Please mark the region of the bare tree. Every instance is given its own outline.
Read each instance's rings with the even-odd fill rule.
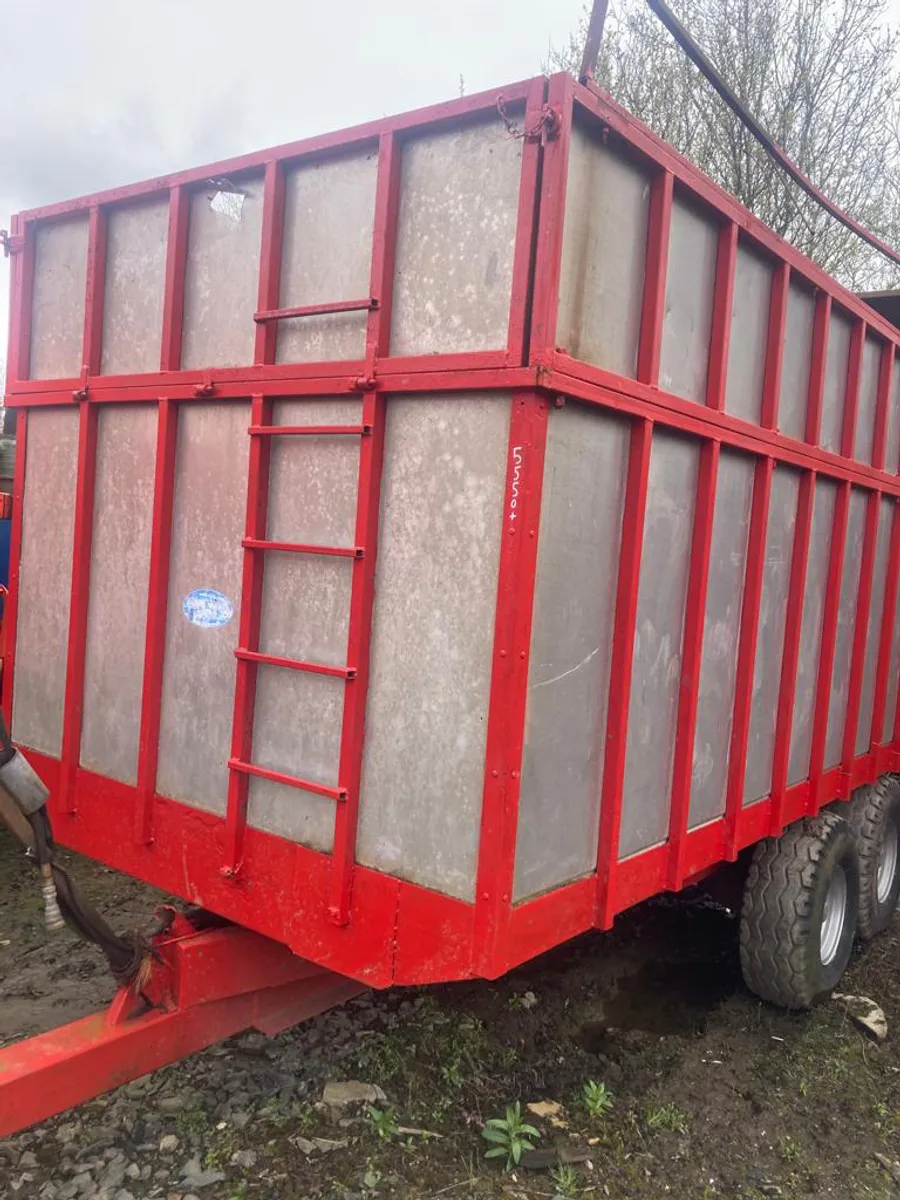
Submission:
[[[900,36],[887,27],[884,0],[678,0],[678,14],[747,107],[800,167],[831,199],[890,244],[900,245],[900,76],[896,67]],[[853,289],[900,285],[898,270],[828,215],[778,169],[700,75],[642,0],[613,0],[596,75],[601,86],[735,196],[775,230]],[[588,13],[566,48],[552,52],[550,66],[578,72]]]

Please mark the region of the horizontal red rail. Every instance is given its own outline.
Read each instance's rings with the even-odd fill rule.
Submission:
[[[280,320],[355,311],[369,311],[377,308],[379,302],[375,297],[362,299],[329,302],[325,303],[259,311],[254,314],[254,321],[261,324]]]
[[[371,434],[371,425],[329,425],[307,426],[249,426],[248,435],[259,437],[274,436],[321,436],[348,435],[363,436]]]
[[[264,665],[268,665],[311,673],[346,679],[353,679],[356,675],[356,669],[351,667],[333,666],[252,651],[241,647],[234,650],[235,657],[243,661]]]
[[[344,557],[359,559],[364,557],[364,551],[362,547],[338,547],[276,541],[252,538],[243,538],[242,545],[245,549],[278,552]]]
[[[234,758],[230,758],[227,765],[232,770],[242,774],[253,776],[289,786],[337,801],[343,801],[346,797],[346,789],[330,787],[310,780],[280,772]]]

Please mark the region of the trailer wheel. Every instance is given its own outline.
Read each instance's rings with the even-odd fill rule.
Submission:
[[[761,842],[754,852],[745,887],[741,916],[740,953],[743,976],[748,987],[763,999],[790,1009],[807,1009],[831,990],[840,980],[852,952],[859,900],[859,868],[856,840],[847,821],[831,812],[824,812],[791,826],[780,837]]]
[[[860,875],[860,898],[857,925],[858,935],[868,941],[890,924],[900,897],[900,786],[895,776],[884,776],[877,784],[858,788],[846,809],[848,822],[856,838]]]

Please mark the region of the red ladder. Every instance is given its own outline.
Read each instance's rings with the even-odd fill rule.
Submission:
[[[360,425],[272,425],[272,398],[256,395],[252,398],[247,506],[239,644],[235,651],[237,670],[226,826],[226,857],[223,874],[236,879],[242,866],[250,775],[330,798],[336,805],[329,911],[335,922],[346,924],[349,914],[358,820],[362,757],[385,417],[385,399],[373,389],[363,393]],[[354,546],[329,546],[267,540],[270,455],[273,437],[343,436],[360,438]],[[259,647],[265,554],[289,553],[352,558],[352,569],[346,666],[335,666],[261,653]],[[257,765],[252,760],[253,724],[258,667],[264,665],[342,678],[345,685],[337,786],[333,787]]]

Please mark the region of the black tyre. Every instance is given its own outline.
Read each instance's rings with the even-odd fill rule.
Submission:
[[[799,821],[778,838],[765,840],[756,847],[746,881],[741,914],[740,953],[743,976],[748,987],[764,1000],[791,1009],[807,1009],[834,988],[844,972],[853,947],[859,899],[859,867],[855,836],[845,819],[831,812],[821,812],[818,817]]]
[[[890,923],[900,898],[900,786],[895,776],[883,776],[877,784],[858,788],[846,808],[846,818],[856,838],[860,877],[860,897],[857,922],[857,930],[861,939],[868,940],[884,930]]]

